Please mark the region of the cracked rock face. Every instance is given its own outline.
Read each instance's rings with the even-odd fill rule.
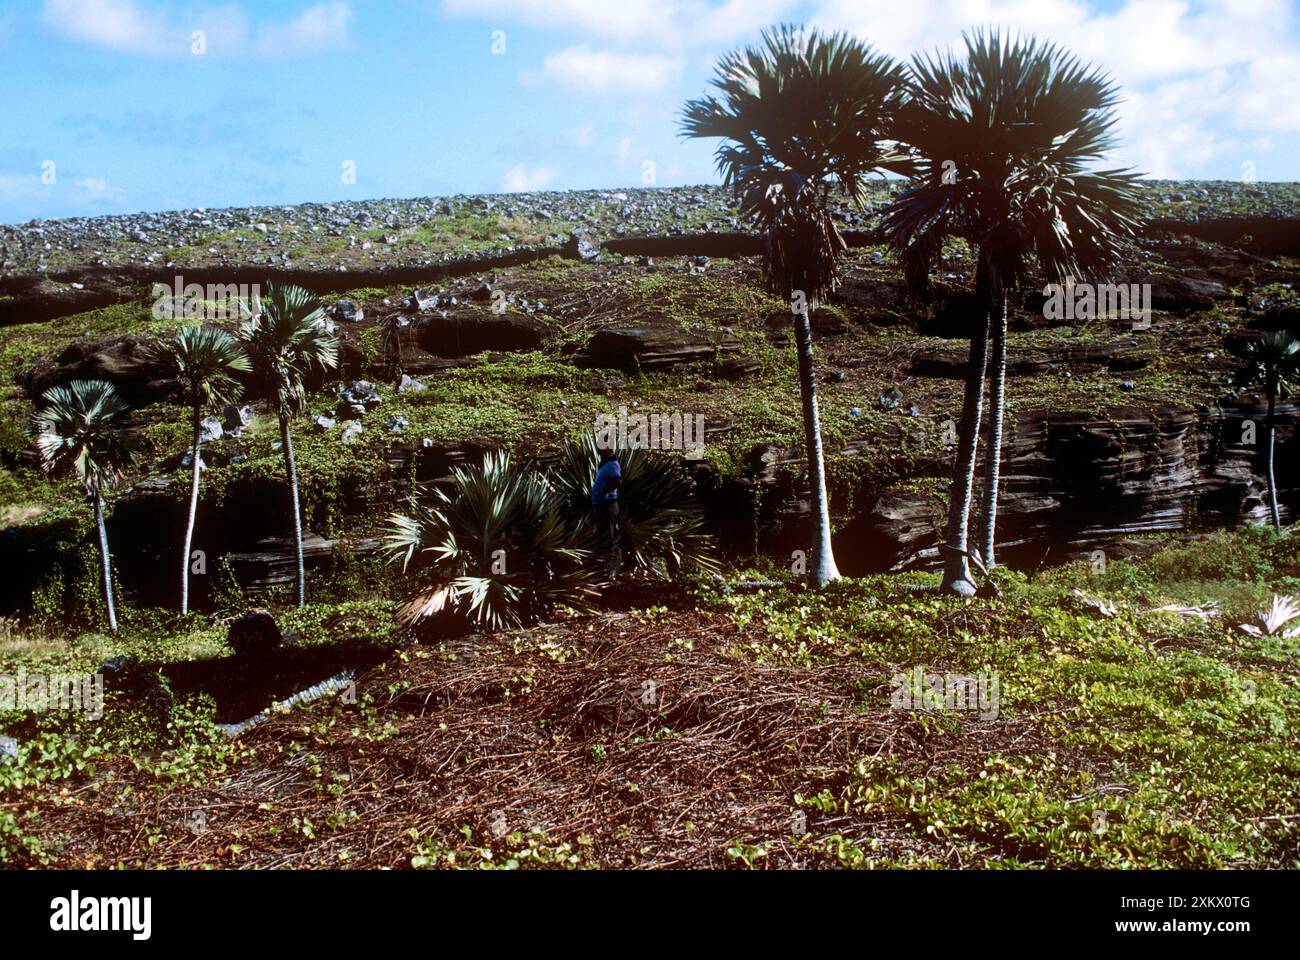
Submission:
[[[1262,471],[1263,445],[1242,444],[1244,421],[1264,422],[1264,404],[1234,403],[1214,406],[1203,412],[1171,405],[1155,412],[1117,407],[1101,417],[1033,410],[1007,422],[1004,440],[999,518],[999,559],[1017,557],[1033,562],[1050,554],[1060,560],[1112,545],[1143,534],[1268,522],[1268,510]],[[859,572],[901,569],[929,564],[937,558],[943,515],[942,503],[932,495],[888,490],[836,536],[836,554],[842,568]],[[1295,435],[1295,405],[1280,405],[1276,470],[1284,523],[1300,503],[1300,444]],[[947,475],[938,463],[934,475],[946,487]]]

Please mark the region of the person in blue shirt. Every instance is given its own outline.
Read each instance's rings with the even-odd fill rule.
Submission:
[[[621,561],[618,490],[622,483],[621,466],[614,452],[610,450],[601,450],[601,463],[597,471],[592,488],[592,504],[594,517],[602,548],[608,551],[606,571],[611,580],[617,574]]]

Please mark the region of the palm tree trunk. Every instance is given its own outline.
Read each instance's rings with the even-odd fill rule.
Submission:
[[[189,569],[193,532],[196,520],[197,505],[200,483],[200,448],[201,432],[200,409],[196,404],[193,410],[193,434],[191,475],[191,487],[188,516],[181,561],[182,571],[180,612],[184,614],[188,613],[188,591]]]
[[[812,542],[812,556],[808,572],[810,584],[819,587],[840,577],[833,555],[829,509],[823,449],[821,439],[809,310],[806,304],[795,316],[796,344],[813,516],[816,525]]]
[[[102,497],[98,481],[94,482],[92,490],[101,558],[102,581],[106,604],[109,630],[115,633],[118,628],[113,591],[111,565],[111,558],[107,536]]]
[[[1276,397],[1278,388],[1276,378],[1270,374],[1267,385],[1268,407],[1266,428],[1268,435],[1265,454],[1267,486],[1272,521],[1275,532],[1280,535],[1281,531],[1280,513],[1277,499],[1274,468],[1275,430]]]
[[[1000,286],[995,284],[991,321],[991,350],[989,358],[989,394],[990,402],[985,484],[982,501],[982,509],[984,528],[980,553],[986,568],[992,569],[995,562],[994,558],[1000,474],[1000,459],[1003,431],[1005,399],[1005,381],[1007,362],[1007,312],[1005,296]]]
[[[300,510],[297,472],[287,414],[281,413],[279,417],[282,444],[290,490],[295,541],[298,602],[299,607],[305,607],[305,574],[302,525]]]
[[[970,511],[973,497],[978,439],[988,355],[989,313],[982,309],[972,334],[961,419],[958,429],[958,445],[950,491],[946,535],[944,571],[941,589],[945,592],[973,596],[975,589],[970,573],[967,555]],[[981,260],[978,286],[985,290],[988,275],[985,263]]]

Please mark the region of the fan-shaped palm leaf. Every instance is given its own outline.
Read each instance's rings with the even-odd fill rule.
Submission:
[[[436,490],[431,504],[412,506],[410,513],[391,516],[382,547],[389,559],[428,577],[428,583],[402,611],[401,617],[414,625],[446,614],[488,630],[518,626],[559,606],[586,609],[592,600],[594,576],[585,563],[588,552],[580,536],[566,527],[559,494],[543,475],[517,467],[507,453],[491,453],[479,467],[459,468],[453,474],[452,493]]]
[[[670,578],[682,573],[711,573],[721,568],[713,553],[713,537],[707,532],[703,510],[695,493],[694,485],[680,461],[664,453],[639,448],[615,451],[623,475],[619,493],[623,564],[627,569]],[[560,492],[568,522],[593,541],[596,536],[591,504],[591,486],[600,463],[600,452],[593,433],[583,433],[567,441],[550,475],[555,488]]]

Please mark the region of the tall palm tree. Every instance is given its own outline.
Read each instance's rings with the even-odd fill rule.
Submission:
[[[238,340],[220,328],[202,325],[193,325],[181,329],[162,343],[158,350],[173,369],[182,385],[186,404],[190,407],[192,435],[191,454],[191,484],[188,516],[181,559],[181,614],[188,613],[190,557],[200,483],[200,450],[203,414],[238,398],[243,386],[235,374],[251,372],[251,364]]]
[[[102,582],[110,631],[116,632],[118,625],[112,585],[111,559],[104,516],[104,490],[114,485],[133,458],[133,449],[125,429],[129,408],[112,384],[102,380],[78,381],[51,388],[42,395],[42,403],[34,413],[32,427],[43,468],[52,475],[73,469],[93,502],[100,550]]]
[[[296,552],[298,606],[305,606],[305,571],[298,481],[290,425],[291,417],[302,411],[307,395],[306,380],[312,373],[332,370],[338,366],[338,340],[327,330],[323,309],[315,295],[302,287],[267,282],[266,296],[255,299],[251,317],[240,326],[239,335],[253,367],[254,379],[275,410],[279,421],[282,449],[290,493]]]
[[[831,528],[817,400],[810,313],[839,283],[837,259],[847,247],[832,218],[828,197],[833,181],[856,203],[862,203],[865,177],[890,161],[883,134],[896,99],[901,70],[893,61],[852,36],[782,26],[763,33],[761,43],[723,56],[710,83],[721,94],[688,101],[682,115],[682,133],[689,138],[723,138],[715,156],[724,183],[735,191],[742,215],[756,222],[765,239],[764,267],[769,287],[792,302],[807,455],[815,521],[809,581],[819,586],[839,577],[831,546]]]
[[[1139,175],[1131,171],[1090,169],[1111,151],[1118,91],[1109,77],[1053,44],[979,31],[966,35],[964,59],[948,54],[914,57],[907,71],[906,95],[892,132],[910,151],[915,182],[887,211],[884,229],[905,253],[919,243],[924,257],[944,235],[966,239],[975,254],[978,316],[974,319],[946,532],[944,590],[968,595],[974,592],[969,566],[969,526],[986,370],[992,381],[981,555],[986,566],[993,565],[1006,367],[1007,292],[1029,275],[1031,261],[1048,283],[1104,280],[1138,225]]]
[[[1281,522],[1276,490],[1274,465],[1276,402],[1279,397],[1289,391],[1292,382],[1300,371],[1300,343],[1288,329],[1262,334],[1258,339],[1249,342],[1245,348],[1247,378],[1257,382],[1262,380],[1266,387],[1267,407],[1265,462],[1268,494],[1272,521],[1275,532],[1281,534]]]

